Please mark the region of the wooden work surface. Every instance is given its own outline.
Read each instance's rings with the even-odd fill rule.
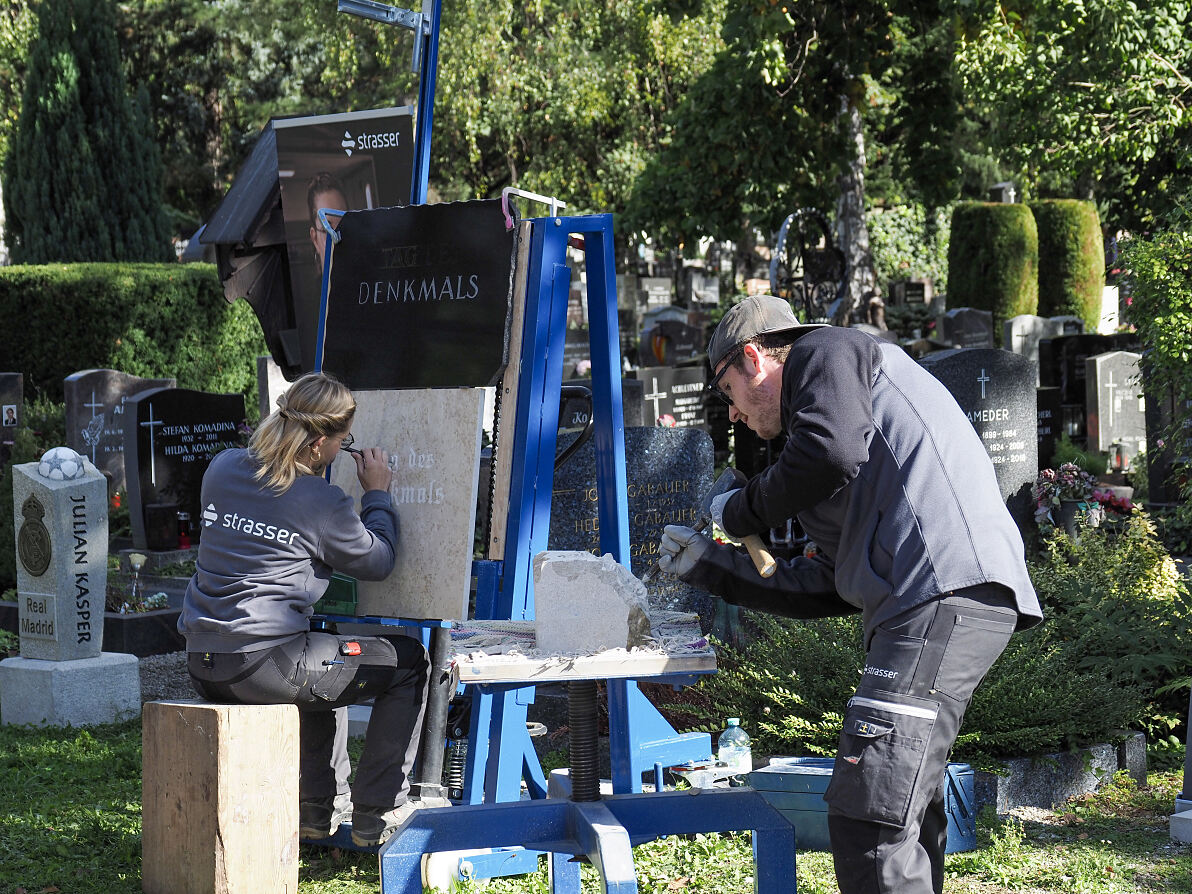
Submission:
[[[543,658],[502,655],[458,655],[453,657],[452,664],[461,683],[472,684],[559,682],[574,680],[633,679],[711,673],[716,670],[716,658],[712,652],[683,655],[641,651],[629,652],[618,650],[583,656],[563,656]]]

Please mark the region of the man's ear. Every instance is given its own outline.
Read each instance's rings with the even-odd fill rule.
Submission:
[[[751,378],[755,377],[762,367],[763,361],[763,355],[756,344],[751,343],[744,345],[742,359],[742,367],[746,377]]]

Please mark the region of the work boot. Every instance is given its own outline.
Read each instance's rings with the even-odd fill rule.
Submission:
[[[389,839],[397,828],[416,810],[423,806],[419,801],[408,800],[402,804],[390,809],[360,805],[354,807],[351,838],[358,847],[370,847],[382,845]]]
[[[300,821],[299,837],[303,839],[322,839],[332,837],[343,822],[352,820],[352,806],[350,801],[335,796],[325,798],[300,801],[299,817]]]

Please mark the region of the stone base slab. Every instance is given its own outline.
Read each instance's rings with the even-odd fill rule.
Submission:
[[[134,655],[104,652],[96,657],[61,661],[15,657],[0,661],[0,724],[31,724],[37,726],[84,726],[123,721],[140,715],[141,708],[138,660]]]
[[[1186,810],[1177,813],[1170,817],[1170,836],[1172,840],[1187,844],[1192,844],[1192,810]]]
[[[1112,744],[1100,744],[1072,753],[1056,753],[1033,758],[1023,758],[1006,761],[1007,776],[978,771],[975,775],[975,800],[978,810],[986,804],[993,804],[997,814],[1004,814],[1016,807],[1023,806],[1047,809],[1064,802],[1071,797],[1091,792],[1110,779],[1119,768],[1117,747]]]

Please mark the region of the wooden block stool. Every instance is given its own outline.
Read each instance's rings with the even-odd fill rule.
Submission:
[[[296,894],[298,887],[298,854],[299,712],[294,705],[228,705],[196,700],[147,702],[143,709],[143,780],[142,887],[145,894]]]

